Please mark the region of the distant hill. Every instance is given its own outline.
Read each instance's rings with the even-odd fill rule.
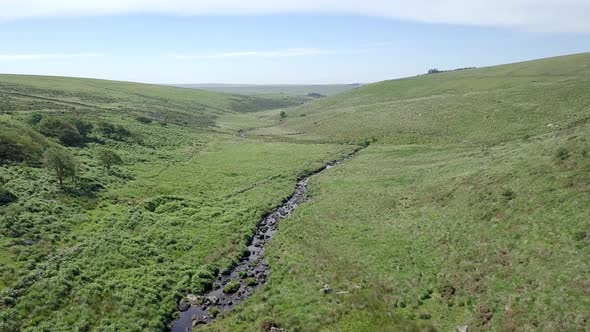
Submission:
[[[315,93],[328,96],[334,95],[362,86],[358,83],[352,84],[342,84],[320,85],[243,85],[221,84],[195,84],[173,85],[180,87],[198,89],[217,92],[230,93],[245,95],[269,95],[278,94],[292,96],[304,96]]]
[[[528,135],[538,135],[556,128],[565,128],[581,122],[587,122],[590,117],[590,53],[584,53],[491,67],[458,71],[453,71],[374,83],[311,103],[293,113],[281,126],[288,131],[296,133],[306,133],[305,138],[328,138],[333,141],[350,142],[368,139],[389,143],[405,144],[442,142],[449,143],[497,143]]]

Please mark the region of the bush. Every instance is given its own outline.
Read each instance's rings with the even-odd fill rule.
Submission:
[[[241,286],[239,282],[232,280],[232,281],[225,285],[223,289],[223,292],[227,294],[232,294],[236,292],[240,289]]]
[[[141,123],[146,124],[148,124],[152,123],[152,119],[144,116],[139,116],[135,118],[137,119],[136,120]]]
[[[123,162],[120,156],[113,151],[111,150],[106,149],[102,149],[97,152],[97,157],[99,165],[103,166],[106,171],[110,171],[111,167],[114,165],[119,165],[123,163]]]
[[[502,195],[506,201],[510,201],[516,198],[516,194],[512,189],[508,188],[507,188],[502,191]]]
[[[246,281],[247,285],[252,287],[257,285],[257,282],[255,278],[249,277],[251,278],[247,278]]]
[[[104,122],[100,122],[97,127],[97,131],[105,137],[115,140],[121,141],[131,136],[130,131],[123,127],[119,125],[113,125],[112,123]]]
[[[78,131],[81,136],[85,137],[92,131],[93,127],[92,123],[80,119],[74,118],[69,118],[71,119],[66,120],[75,127]]]
[[[31,113],[24,121],[32,126],[35,126],[39,124],[40,122],[45,116],[43,113],[35,112],[33,113]]]
[[[75,178],[76,172],[76,165],[75,161],[73,157],[70,153],[65,150],[61,148],[51,148],[45,152],[44,157],[44,163],[49,169],[54,171],[61,187],[63,184],[63,180],[67,177]]]
[[[556,151],[556,155],[557,159],[558,159],[562,161],[566,159],[570,156],[570,154],[567,148],[563,147],[561,147]]]
[[[59,139],[64,145],[71,146],[78,146],[84,143],[83,137],[78,130],[74,125],[63,120],[58,118],[48,117],[44,117],[39,123],[37,127],[40,132],[47,136]]]
[[[13,128],[0,124],[0,164],[11,162],[25,162],[35,164],[39,162],[42,156],[43,150],[47,143],[43,137],[37,133],[29,129],[23,128]]]
[[[216,317],[220,312],[220,310],[216,307],[211,307],[213,308],[209,309],[209,315],[212,317]]]
[[[280,118],[283,119],[287,117],[287,115],[285,111],[281,111],[280,114]]]
[[[0,188],[0,206],[6,205],[16,201],[18,198],[17,196],[7,190],[3,188]]]

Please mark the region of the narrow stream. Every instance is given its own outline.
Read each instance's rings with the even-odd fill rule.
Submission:
[[[255,234],[247,248],[249,255],[245,256],[236,266],[219,274],[211,290],[201,295],[190,294],[179,303],[180,318],[172,322],[172,332],[183,332],[192,331],[193,327],[211,322],[218,313],[230,310],[247,298],[266,281],[269,271],[269,266],[264,256],[265,246],[272,238],[277,231],[279,221],[289,217],[294,209],[301,203],[305,201],[308,182],[311,177],[333,167],[333,166],[351,158],[358,150],[356,150],[344,158],[329,163],[320,169],[299,180],[296,184],[294,193],[280,206],[261,220],[256,229]]]

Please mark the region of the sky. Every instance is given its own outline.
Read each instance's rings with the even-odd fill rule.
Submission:
[[[211,83],[251,84],[307,84],[366,83],[420,74],[431,68],[448,69],[474,66],[478,67],[590,51],[590,0],[584,0],[362,0],[282,0],[53,0],[0,0],[0,73],[71,76],[170,84]]]

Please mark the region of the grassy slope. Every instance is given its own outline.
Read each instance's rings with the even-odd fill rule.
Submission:
[[[357,157],[311,180],[312,201],[300,207],[291,219],[284,221],[268,252],[273,270],[269,283],[246,304],[207,328],[216,331],[255,331],[265,320],[295,331],[397,331],[408,321],[448,331],[467,324],[471,331],[586,330],[590,319],[590,212],[590,126],[590,53],[516,64],[378,83],[292,111],[282,124],[252,131],[262,137],[337,142],[376,140]],[[319,291],[326,282],[335,289],[330,295],[321,295]]]
[[[547,124],[554,124],[563,128],[587,120],[590,114],[590,54],[576,55],[495,67],[423,76],[383,82],[366,86],[301,108],[291,114],[282,126],[261,133],[299,133],[301,139],[328,139],[334,141],[376,140],[383,143],[405,144],[430,143],[494,144],[500,142],[553,131]]]
[[[278,94],[292,96],[305,96],[310,93],[319,93],[328,96],[332,96],[357,87],[356,85],[346,84],[318,85],[245,85],[203,84],[188,84],[186,85],[178,85],[183,87],[199,89],[218,92],[239,94],[244,95],[274,95]]]
[[[124,141],[108,139],[93,131],[91,141],[84,146],[67,148],[77,159],[79,181],[100,184],[105,190],[77,195],[79,184],[67,180],[65,191],[60,188],[53,174],[37,165],[13,164],[0,165],[0,186],[18,196],[18,201],[0,208],[0,287],[2,294],[0,309],[0,331],[9,331],[160,330],[168,323],[180,296],[189,291],[199,291],[210,281],[216,270],[224,267],[241,254],[246,240],[260,216],[290,194],[296,177],[350,150],[347,146],[269,143],[240,139],[231,123],[219,127],[214,123],[218,117],[231,118],[240,97],[193,90],[128,83],[80,79],[0,75],[0,131],[16,136],[36,128],[25,121],[33,110],[57,119],[71,116],[95,123],[105,121],[124,127],[133,134],[132,139]],[[96,163],[96,152],[105,147],[117,152],[126,163],[107,173]],[[154,119],[152,123],[137,122],[138,115]],[[56,140],[47,137],[46,142],[56,145]]]

